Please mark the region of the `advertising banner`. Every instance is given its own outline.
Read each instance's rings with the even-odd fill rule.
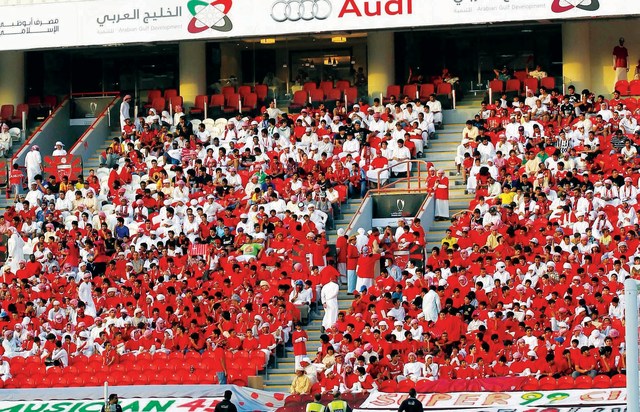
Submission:
[[[616,405],[621,406],[626,403],[626,389],[622,388],[610,389],[570,390],[523,392],[465,392],[418,394],[417,398],[421,401],[425,410],[436,409],[471,409],[475,410],[488,409],[502,409],[517,410],[517,408],[533,408],[537,407],[546,408],[551,407],[556,408],[579,406],[586,408],[594,408],[604,405],[612,407]],[[370,410],[383,411],[390,410],[397,411],[400,404],[409,396],[405,393],[385,393],[379,392],[370,395],[358,408],[362,410]]]
[[[204,39],[219,40],[231,38],[272,36],[276,34],[322,33],[336,31],[389,29],[562,19],[628,16],[640,14],[640,2],[623,0],[356,0],[143,0],[134,2],[126,0],[82,1],[65,3],[27,4],[0,7],[0,50],[17,50],[71,46],[116,45],[131,43]]]
[[[416,215],[425,198],[425,194],[395,194],[393,195],[378,195],[373,197],[373,207],[372,222],[373,226],[378,226],[382,227],[389,225],[396,228],[398,220],[403,219],[409,223]]]

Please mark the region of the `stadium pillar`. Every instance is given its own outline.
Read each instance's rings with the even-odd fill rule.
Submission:
[[[590,42],[591,22],[565,22],[562,26],[563,67],[564,82],[568,88],[570,83],[576,86],[576,92],[580,93],[580,91],[586,88],[591,89],[591,54],[589,46]]]
[[[206,59],[205,42],[181,42],[179,45],[179,61],[180,93],[183,98],[185,106],[193,106],[197,95],[206,94]]]
[[[367,38],[368,82],[368,90],[372,98],[379,97],[381,93],[386,95],[386,89],[388,85],[395,83],[395,55],[394,32],[373,32],[369,33]]]
[[[0,65],[0,104],[16,104],[24,103],[25,99],[25,60],[23,51],[5,51],[0,53],[0,61],[3,61]]]

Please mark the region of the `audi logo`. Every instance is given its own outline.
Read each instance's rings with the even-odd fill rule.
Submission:
[[[273,3],[271,14],[272,19],[277,22],[283,22],[288,21],[295,22],[301,20],[308,21],[315,20],[325,20],[330,16],[332,9],[332,5],[330,0],[278,0]]]

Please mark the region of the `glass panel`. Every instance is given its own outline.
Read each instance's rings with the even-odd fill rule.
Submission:
[[[337,80],[350,80],[353,78],[352,57],[352,51],[350,47],[345,49],[320,50],[306,51],[294,51],[290,52],[290,81],[294,84],[302,86],[305,82],[315,82]]]

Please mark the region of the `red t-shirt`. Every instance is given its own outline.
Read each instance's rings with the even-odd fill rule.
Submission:
[[[615,67],[618,68],[626,68],[627,66],[627,62],[628,52],[626,48],[622,46],[616,46],[613,51],[613,55],[615,56]]]

